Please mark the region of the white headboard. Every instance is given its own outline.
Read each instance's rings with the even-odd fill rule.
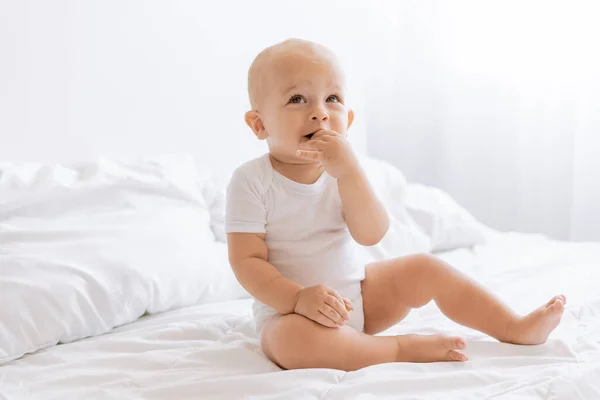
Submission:
[[[248,107],[246,88],[246,71],[254,56],[266,46],[289,37],[302,37],[326,44],[336,51],[345,64],[353,93],[349,100],[356,113],[355,125],[349,132],[358,151],[365,151],[365,118],[362,105],[362,81],[366,66],[363,51],[367,43],[361,27],[366,25],[367,14],[361,5],[367,2],[337,1],[284,2],[280,1],[239,2],[159,1],[43,2],[26,0],[4,4],[9,18],[2,22],[5,34],[0,35],[0,161],[59,161],[87,159],[100,155],[120,155],[192,153],[200,164],[228,167],[265,151],[265,144],[256,140],[242,118]]]

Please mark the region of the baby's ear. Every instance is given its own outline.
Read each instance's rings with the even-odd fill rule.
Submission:
[[[352,125],[354,118],[354,111],[351,109],[349,109],[348,112],[348,124],[347,128],[350,128],[351,124]]]
[[[259,140],[263,140],[267,138],[268,134],[265,128],[261,118],[259,112],[255,110],[252,110],[245,113],[245,121],[255,134]]]

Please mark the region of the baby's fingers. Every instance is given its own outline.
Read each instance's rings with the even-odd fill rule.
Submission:
[[[343,307],[343,308],[346,312],[344,318],[349,319],[349,314],[348,316],[347,312],[353,310],[350,300],[346,298],[344,298],[335,291],[329,288],[328,293],[336,298]]]
[[[327,145],[325,141],[316,139],[312,139],[312,140],[307,141],[300,144],[300,148],[304,150],[324,150],[326,146]]]
[[[339,326],[329,317],[326,314],[319,310],[317,314],[313,320],[318,323],[326,327],[335,328]]]
[[[343,318],[344,322],[349,320],[349,315],[346,309],[345,305],[341,299],[336,296],[330,295],[326,297],[325,302],[328,305],[334,310]]]
[[[352,311],[355,309],[352,306],[351,301],[349,299],[345,298],[343,298],[346,310],[348,311]]]
[[[338,311],[334,308],[327,304],[323,304],[319,309],[320,312],[324,315],[331,319],[337,326],[341,326],[345,325],[345,321]]]
[[[321,151],[313,150],[297,150],[296,153],[297,156],[307,159],[318,160],[322,160],[322,153]]]

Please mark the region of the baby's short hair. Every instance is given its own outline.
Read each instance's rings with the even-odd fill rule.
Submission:
[[[291,51],[297,54],[301,53],[313,58],[321,57],[325,57],[333,59],[337,61],[337,57],[330,49],[323,45],[303,39],[291,38],[266,48],[257,55],[251,65],[248,72],[248,91],[251,108],[257,111],[262,95],[264,72],[266,68],[276,55],[285,52]]]

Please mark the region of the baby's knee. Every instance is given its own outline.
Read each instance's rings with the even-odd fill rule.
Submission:
[[[417,308],[424,306],[434,297],[440,286],[446,285],[452,269],[448,264],[430,254],[416,254],[404,258],[398,259],[397,270],[397,274],[395,275],[396,289],[400,296],[400,292],[406,289],[406,283],[410,282],[413,287],[419,289],[413,291],[413,295],[411,299],[410,307]]]
[[[446,270],[447,265],[439,259],[430,254],[424,253],[420,254],[415,254],[404,257],[401,257],[396,260],[396,264],[403,277],[408,277],[412,279],[429,279],[433,276],[438,275]]]
[[[418,254],[414,256],[415,258],[414,267],[423,275],[430,279],[438,276],[443,275],[452,270],[451,266],[442,260],[430,254],[424,253],[422,254]]]

